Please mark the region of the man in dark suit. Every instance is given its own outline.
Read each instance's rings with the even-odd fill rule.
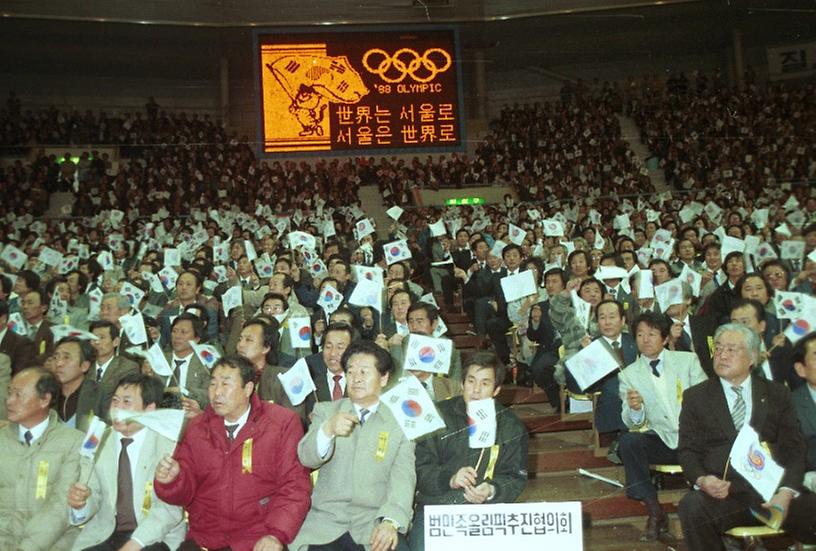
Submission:
[[[96,415],[100,417],[105,417],[109,409],[109,403],[120,380],[126,375],[140,372],[139,364],[115,354],[120,344],[120,331],[112,322],[101,320],[92,322],[90,330],[98,339],[90,341],[96,352],[96,361],[88,372],[87,376],[96,382],[99,389],[99,403],[97,404]]]
[[[792,393],[793,402],[799,420],[800,430],[805,442],[807,451],[805,484],[811,492],[816,492],[816,333],[811,333],[797,343],[794,353],[794,366],[797,374],[807,382],[799,387]]]
[[[609,299],[600,302],[594,311],[599,326],[600,334],[596,340],[600,340],[617,361],[621,370],[636,360],[638,355],[637,345],[634,338],[628,333],[622,333],[626,323],[623,304],[615,300]],[[573,392],[601,392],[595,413],[595,426],[599,433],[617,433],[628,430],[621,417],[622,403],[619,391],[618,369],[601,379],[586,389],[579,388],[572,374],[567,372],[567,387]]]
[[[342,355],[351,343],[353,339],[353,329],[348,324],[336,322],[329,324],[325,332],[322,351],[305,358],[316,389],[306,400],[306,415],[310,414],[316,402],[325,402],[339,400],[346,396],[346,378],[341,362]]]
[[[484,326],[487,333],[490,337],[496,352],[502,362],[507,365],[510,359],[510,351],[506,334],[512,324],[508,318],[507,302],[501,284],[502,278],[520,274],[523,257],[521,248],[515,244],[505,245],[502,251],[502,257],[505,267],[497,273],[492,274],[491,283],[493,287],[485,307],[481,309],[485,318]],[[480,309],[477,303],[477,316]]]
[[[676,351],[693,352],[697,355],[703,369],[708,377],[714,377],[713,364],[709,341],[713,342],[713,335],[717,325],[713,318],[689,314],[689,307],[691,303],[691,290],[689,286],[684,284],[684,303],[672,305],[666,309],[665,314],[671,319],[672,323],[669,340],[669,348]]]
[[[740,324],[730,323],[720,327],[715,334],[714,368],[718,378],[705,381],[685,392],[680,417],[678,458],[686,477],[697,489],[690,492],[680,501],[679,509],[686,545],[691,551],[706,551],[723,549],[721,533],[734,526],[756,524],[750,509],[761,512],[773,507],[781,511],[784,530],[800,542],[816,542],[816,495],[801,492],[805,469],[804,446],[789,391],[783,386],[751,375],[751,370],[758,360],[760,338],[754,331]],[[730,452],[739,431],[747,422],[767,445],[772,456],[785,470],[779,489],[767,503],[745,479],[732,468],[726,470]]]
[[[7,301],[0,301],[0,352],[9,356],[11,363],[12,376],[31,364],[32,366],[34,353],[33,346],[30,340],[8,329],[9,307]]]
[[[765,378],[782,384],[786,384],[792,389],[801,385],[801,379],[794,373],[791,347],[786,344],[773,347],[769,353],[765,343],[761,338],[760,347],[760,357],[753,375]],[[766,327],[764,306],[756,300],[744,299],[739,299],[734,302],[730,315],[731,322],[740,324],[750,328],[762,337]]]
[[[45,317],[48,310],[48,305],[42,292],[38,290],[31,290],[21,299],[21,314],[26,322],[28,330],[28,335],[34,346],[34,357],[31,365],[44,365],[45,360],[54,350],[53,335],[50,329],[52,325]]]

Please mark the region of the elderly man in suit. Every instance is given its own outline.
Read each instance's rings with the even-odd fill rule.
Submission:
[[[159,461],[166,455],[171,454],[175,446],[174,442],[136,423],[113,420],[113,433],[106,433],[98,452],[90,485],[76,482],[67,493],[71,524],[85,526],[74,545],[75,551],[167,551],[177,548],[185,538],[186,528],[182,509],[165,503],[156,496],[153,487],[153,474]],[[162,399],[163,386],[160,380],[137,372],[127,374],[117,382],[111,402],[111,409],[137,412],[154,411]]]
[[[414,443],[408,440],[388,408],[380,402],[380,395],[394,369],[389,353],[370,341],[359,341],[351,344],[343,355],[342,364],[348,378],[348,399],[315,404],[311,428],[298,445],[298,456],[305,466],[320,470],[312,497],[312,506],[298,536],[290,547],[292,551],[362,550],[385,551],[407,548],[402,536],[407,530],[411,518],[416,476],[414,468]]]
[[[91,323],[90,330],[98,339],[90,341],[96,352],[96,361],[88,373],[89,377],[95,381],[99,390],[99,400],[97,416],[102,417],[107,414],[109,404],[119,380],[130,373],[138,373],[140,369],[137,363],[116,354],[120,341],[120,329],[110,321],[100,320]]]
[[[695,353],[665,350],[670,331],[670,320],[662,314],[645,311],[632,323],[640,358],[628,366],[618,375],[622,403],[622,419],[630,431],[620,435],[618,454],[623,463],[626,475],[626,493],[628,497],[644,503],[648,513],[646,530],[641,536],[641,541],[654,541],[662,537],[669,537],[668,518],[658,501],[657,492],[650,478],[649,463],[676,463],[679,420],[683,390],[707,379]]]
[[[812,492],[816,493],[816,333],[811,333],[797,343],[794,353],[794,367],[798,375],[805,380],[806,384],[802,385],[792,393],[792,397],[799,421],[801,433],[805,440],[806,448],[806,465],[805,486]]]
[[[756,332],[740,324],[732,323],[721,326],[715,333],[714,369],[717,377],[686,391],[681,414],[678,455],[686,478],[696,487],[680,501],[679,512],[686,544],[691,551],[706,551],[723,549],[721,533],[734,526],[756,524],[750,510],[761,512],[772,507],[781,512],[783,529],[798,541],[805,543],[816,543],[816,494],[801,492],[805,465],[805,451],[794,408],[788,389],[782,385],[751,375],[751,371],[758,362],[760,337]],[[745,423],[749,423],[784,472],[780,486],[767,503],[734,468],[726,470],[733,444]]]
[[[335,322],[329,324],[324,334],[322,351],[306,357],[306,362],[317,390],[305,400],[307,415],[310,414],[316,402],[326,402],[340,400],[346,396],[347,378],[341,362],[343,354],[353,340],[353,330],[351,326],[345,323]]]
[[[79,447],[82,441],[82,433],[61,423],[51,407],[59,391],[59,385],[54,376],[42,368],[27,368],[16,374],[12,380],[7,405],[9,422],[0,433],[0,486],[3,490],[0,499],[0,549],[66,551],[71,548],[80,529],[70,527],[65,509],[65,497],[70,487],[80,476],[80,462]]]
[[[277,405],[261,401],[254,392],[254,368],[247,359],[229,355],[215,364],[209,392],[210,403],[204,413],[191,421],[173,457],[165,457],[156,468],[155,487],[157,495],[167,503],[183,506],[189,514],[190,532],[178,551],[224,550],[241,551],[280,551],[295,537],[309,508],[309,472],[299,463],[296,449],[303,432],[300,420],[291,412]]]

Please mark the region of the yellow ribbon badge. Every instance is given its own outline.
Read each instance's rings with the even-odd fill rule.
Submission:
[[[485,473],[485,479],[490,480],[493,478],[495,466],[498,458],[499,452],[499,445],[494,445],[491,447],[490,454],[488,464]]]
[[[375,456],[376,461],[383,461],[386,454],[389,436],[388,432],[383,431],[379,433],[378,442],[378,446],[376,451]]]
[[[251,438],[245,441],[243,445],[242,454],[242,474],[252,474],[252,461],[253,439]]]
[[[46,498],[48,477],[49,466],[48,462],[43,460],[39,462],[35,498],[44,500]]]
[[[143,499],[142,510],[142,515],[147,515],[151,507],[152,501],[153,481],[147,481],[145,485],[145,490]]]

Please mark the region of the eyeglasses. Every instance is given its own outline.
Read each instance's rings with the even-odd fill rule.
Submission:
[[[732,345],[723,345],[715,343],[714,352],[715,355],[721,355],[726,354],[733,355],[746,349],[746,346]]]

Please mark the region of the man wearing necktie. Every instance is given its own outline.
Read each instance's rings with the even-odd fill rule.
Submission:
[[[3,489],[0,499],[0,549],[40,549],[52,551],[68,551],[79,533],[79,528],[70,527],[65,509],[65,498],[71,485],[80,477],[80,461],[79,448],[83,438],[82,433],[59,422],[57,414],[51,408],[59,392],[59,384],[53,375],[42,368],[27,368],[15,375],[11,382],[7,404],[8,423],[0,432],[0,485]]]
[[[308,510],[310,486],[308,472],[298,461],[296,447],[303,433],[300,419],[288,409],[260,400],[254,392],[254,367],[247,359],[230,355],[215,362],[209,389],[209,404],[202,414],[191,421],[173,457],[167,456],[158,464],[155,473],[156,494],[167,503],[184,506],[189,515],[190,529],[186,540],[178,549],[182,551],[199,551],[203,549],[214,551],[281,551],[296,535]]]
[[[289,548],[293,551],[307,551],[356,550],[387,551],[406,548],[404,537],[411,519],[416,476],[414,468],[414,442],[408,440],[388,408],[380,402],[380,396],[394,370],[390,354],[369,340],[351,343],[344,353],[341,362],[346,373],[348,398],[315,404],[311,427],[298,446],[298,456],[304,465],[319,472],[312,497],[312,506],[297,538]]]
[[[641,541],[653,541],[670,537],[667,517],[658,500],[657,492],[650,479],[649,464],[659,463],[668,464],[677,463],[677,448],[678,428],[683,392],[688,388],[707,379],[695,354],[688,352],[678,352],[665,349],[670,331],[670,319],[664,315],[653,312],[643,312],[632,325],[640,357],[619,373],[619,392],[623,403],[621,418],[630,431],[620,435],[618,454],[623,463],[626,475],[626,497],[643,502],[648,514],[646,530],[641,536]]]
[[[175,442],[134,422],[125,422],[114,420],[111,432],[104,436],[94,466],[94,473],[88,485],[78,482],[69,489],[68,500],[71,525],[85,525],[74,546],[75,550],[94,551],[168,551],[176,548],[185,539],[186,525],[182,508],[169,505],[158,498],[153,489],[153,474],[159,461],[174,450]],[[125,375],[118,383],[111,399],[110,409],[138,412],[154,411],[162,399],[163,386],[160,380],[137,372]]]
[[[336,401],[346,396],[347,378],[341,362],[342,355],[351,343],[353,339],[353,328],[346,323],[334,322],[328,325],[325,331],[322,350],[305,358],[308,367],[316,387],[315,392],[307,397],[305,402],[306,414],[310,414],[316,402]]]
[[[783,385],[750,375],[759,360],[760,337],[756,332],[740,324],[729,323],[716,330],[714,366],[717,376],[685,392],[683,408],[680,419],[678,455],[685,477],[695,487],[680,501],[679,512],[686,544],[691,551],[706,551],[723,549],[721,533],[735,526],[760,524],[751,513],[751,509],[761,514],[773,508],[781,512],[783,529],[797,541],[804,543],[816,543],[816,494],[801,491],[805,467],[805,449],[790,392]],[[740,430],[747,423],[757,432],[764,448],[784,470],[783,478],[773,497],[767,503],[734,468],[727,468],[730,452]]]

